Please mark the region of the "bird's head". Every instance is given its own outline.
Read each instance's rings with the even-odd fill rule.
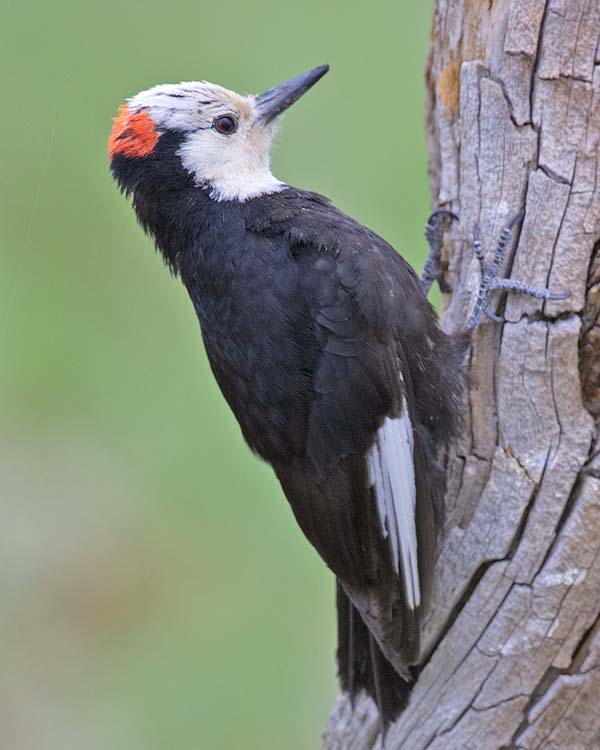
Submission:
[[[329,66],[323,65],[289,80],[258,96],[241,95],[217,85],[204,82],[159,85],[133,96],[119,111],[114,123],[108,146],[113,172],[125,190],[135,190],[134,184],[126,184],[133,164],[153,161],[162,166],[168,157],[175,157],[197,186],[208,189],[213,200],[244,200],[281,189],[282,185],[270,172],[270,150],[274,127],[280,115],[327,72]]]

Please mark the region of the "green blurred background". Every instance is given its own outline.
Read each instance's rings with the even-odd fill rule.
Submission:
[[[108,175],[105,143],[118,105],[128,96],[157,83],[204,78],[241,91],[260,91],[324,61],[332,65],[331,73],[289,112],[275,148],[274,171],[282,180],[327,194],[342,208],[386,237],[418,267],[426,255],[421,229],[429,207],[424,134],[424,70],[429,34],[430,4],[383,2],[350,5],[346,2],[199,2],[32,0],[1,0],[0,53],[2,104],[0,154],[0,746],[17,750],[209,748],[213,750],[307,750],[316,748],[335,692],[333,579],[297,529],[272,472],[251,456],[209,372],[192,307],[179,283],[171,279]]]

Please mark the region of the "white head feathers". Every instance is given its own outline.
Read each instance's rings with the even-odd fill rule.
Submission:
[[[217,85],[205,82],[186,82],[188,83],[158,85],[129,99],[128,106],[131,111],[146,111],[159,131],[171,130],[185,134],[178,152],[184,167],[194,178],[197,185],[207,187],[215,200],[235,200],[244,201],[257,196],[283,189],[284,185],[272,175],[270,168],[270,149],[274,131],[273,122],[266,123],[258,117],[255,97],[241,95]],[[216,125],[222,117],[234,118],[234,131],[229,133],[220,132]]]

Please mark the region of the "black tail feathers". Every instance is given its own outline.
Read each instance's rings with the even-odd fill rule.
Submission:
[[[365,690],[377,705],[381,719],[383,732],[400,714],[407,704],[415,679],[407,680],[399,676],[384,656],[375,640],[338,582],[337,588],[338,636],[338,648],[337,655],[339,676],[342,688],[353,699],[361,690]]]

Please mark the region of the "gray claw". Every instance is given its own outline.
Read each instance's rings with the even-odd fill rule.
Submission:
[[[488,318],[494,322],[499,323],[503,323],[504,319],[498,315],[492,310],[491,305],[488,305],[485,309],[485,314]]]
[[[475,224],[473,230],[473,250],[479,263],[481,276],[480,282],[475,303],[466,324],[468,328],[476,327],[484,315],[495,322],[503,322],[503,318],[494,313],[491,308],[490,299],[491,293],[496,290],[507,292],[511,291],[525,294],[539,299],[550,300],[564,300],[570,296],[569,292],[552,292],[547,289],[541,289],[515,279],[503,278],[498,277],[515,225],[523,219],[525,212],[520,212],[512,217],[501,233],[492,261],[488,263],[485,258],[482,248],[479,225]]]
[[[428,218],[425,228],[425,235],[430,248],[428,257],[424,266],[420,281],[422,289],[426,296],[434,280],[440,282],[443,276],[443,270],[440,259],[443,237],[444,219],[454,220],[458,221],[458,217],[452,212],[446,209],[441,208],[434,211]]]

